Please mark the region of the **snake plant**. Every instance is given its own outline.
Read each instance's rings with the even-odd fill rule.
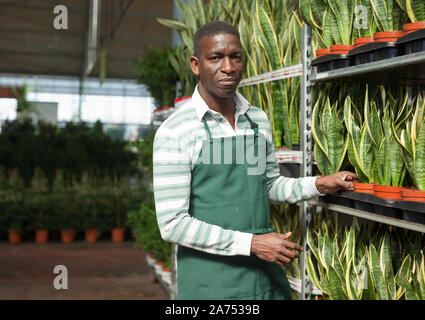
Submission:
[[[416,187],[421,190],[425,190],[425,109],[425,102],[422,96],[418,95],[415,102],[413,111],[408,118],[402,120],[397,127],[394,122],[391,126],[393,135],[395,136],[396,140],[402,148],[402,157]]]
[[[299,4],[300,8],[300,14],[302,19],[313,31],[314,44],[316,44],[320,48],[328,48],[335,43],[334,39],[332,35],[331,21],[333,21],[334,17],[329,6],[328,5],[326,0],[300,0]]]
[[[403,26],[407,20],[407,16],[400,7],[395,0],[370,0],[373,10],[374,15],[377,25],[377,29],[380,31],[398,31],[403,30]]]
[[[343,124],[342,113],[342,108],[338,109],[338,103],[331,105],[329,96],[325,96],[318,99],[313,109],[312,120],[312,132],[315,143],[315,154],[318,168],[323,175],[329,175],[343,170],[345,166],[345,160],[348,147],[348,139],[346,138],[345,127]]]
[[[425,299],[425,265],[423,251],[424,244],[422,235],[419,233],[403,230],[380,224],[360,225],[355,220],[350,228],[345,227],[344,232],[332,233],[325,222],[320,226],[313,226],[307,230],[307,243],[312,253],[306,255],[306,268],[312,283],[322,291],[325,299],[340,300],[376,300]]]
[[[404,180],[406,176],[407,170],[406,166],[404,165],[402,151],[398,144],[394,132],[390,129],[395,120],[391,109],[395,102],[388,98],[383,109],[378,109],[376,100],[369,103],[365,102],[364,115],[367,132],[372,143],[373,156],[375,160],[375,165],[373,181],[379,184],[387,186],[403,186]],[[406,104],[407,100],[402,102]]]
[[[397,2],[402,10],[406,12],[409,18],[409,19],[412,23],[417,22],[425,22],[425,2],[422,0],[397,0]]]
[[[373,182],[375,163],[375,161],[372,150],[372,141],[367,131],[367,126],[362,120],[360,113],[352,102],[350,96],[347,96],[344,106],[344,120],[348,135],[348,155],[350,163],[352,164],[359,178],[360,182],[367,183]],[[366,92],[365,101],[364,101],[366,108],[368,107],[369,99],[367,91]]]

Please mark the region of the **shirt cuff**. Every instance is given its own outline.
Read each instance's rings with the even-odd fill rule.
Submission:
[[[304,185],[303,192],[305,197],[308,198],[312,198],[320,196],[324,196],[327,194],[325,193],[320,193],[317,188],[316,185],[316,181],[318,177],[305,177],[304,180]]]
[[[251,245],[253,234],[240,232],[239,231],[235,231],[234,239],[232,247],[232,255],[235,255],[250,256],[251,252]]]

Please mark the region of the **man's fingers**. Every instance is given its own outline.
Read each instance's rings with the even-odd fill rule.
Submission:
[[[347,190],[353,190],[353,183],[351,182],[349,182],[348,178],[352,179],[352,176],[347,174],[348,173],[343,172],[339,175],[339,179],[337,179],[337,186],[341,187]]]
[[[284,256],[282,256],[278,259],[284,264],[288,264],[292,262],[290,259]]]
[[[287,241],[286,240],[284,246],[289,249],[300,251],[303,251],[303,247],[302,247],[299,245],[295,243]]]
[[[283,256],[284,256],[292,260],[297,257],[297,253],[289,250],[285,248],[283,248],[281,252]]]
[[[292,234],[292,232],[290,232],[283,234],[279,234],[280,237],[284,240],[286,240],[290,238]]]

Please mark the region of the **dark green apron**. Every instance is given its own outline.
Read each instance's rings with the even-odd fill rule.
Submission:
[[[270,224],[270,214],[269,197],[267,189],[265,171],[258,175],[248,175],[248,168],[257,166],[248,164],[247,155],[251,151],[258,155],[258,143],[265,143],[265,139],[258,139],[258,126],[246,115],[254,131],[254,138],[248,139],[245,135],[236,140],[236,136],[220,138],[221,154],[223,164],[213,164],[213,152],[210,151],[210,164],[200,163],[192,171],[190,206],[189,214],[199,220],[231,230],[256,234],[262,234],[276,231]],[[283,268],[259,259],[255,256],[228,256],[216,255],[185,247],[179,246],[177,254],[177,267],[178,299],[198,299],[202,300],[211,299],[291,299],[291,290]],[[231,161],[224,161],[224,146],[231,142],[233,152]],[[204,145],[212,149],[213,141],[207,122],[203,119],[204,126],[207,132],[207,140]],[[236,160],[236,150],[240,151],[239,146],[235,147],[242,139],[244,148],[244,161]],[[266,155],[261,155],[264,162]],[[202,149],[199,156],[202,160]]]

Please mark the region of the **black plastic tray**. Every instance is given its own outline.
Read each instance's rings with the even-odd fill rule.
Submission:
[[[420,29],[420,30],[410,33],[398,39],[397,44],[399,48],[399,54],[402,55],[414,53],[422,51],[425,51],[425,29]]]
[[[349,191],[345,192],[339,192],[334,194],[330,194],[319,198],[328,203],[337,204],[364,211],[409,221],[425,224],[425,203],[418,202],[404,201],[385,199],[370,194]]]
[[[323,72],[330,71],[347,67],[352,66],[354,65],[354,61],[352,57],[351,57],[346,54],[328,54],[323,56],[322,56],[313,60],[312,62],[312,66],[317,66],[317,71],[318,73]]]
[[[355,65],[366,64],[364,63],[374,62],[375,60],[375,52],[374,43],[370,43],[361,46],[350,51],[349,56],[353,58],[354,60]]]
[[[355,65],[358,65],[371,62],[383,60],[395,57],[397,57],[399,53],[399,49],[396,44],[396,42],[374,42],[372,43],[366,44],[350,51],[349,56],[353,58]]]

